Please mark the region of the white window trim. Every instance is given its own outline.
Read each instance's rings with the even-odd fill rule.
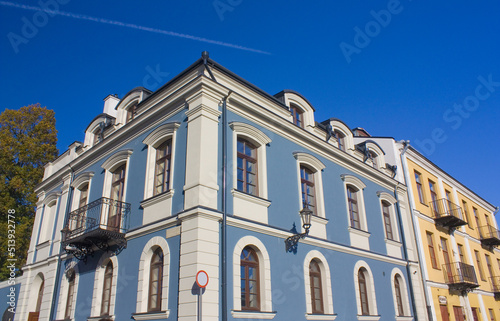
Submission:
[[[120,109],[119,123],[122,124],[126,124],[128,112],[129,108],[133,106],[132,105],[136,104],[136,107],[140,102],[140,97],[135,97],[128,102],[127,102],[126,106]],[[138,115],[137,113],[136,116]]]
[[[149,240],[144,247],[140,257],[139,268],[136,314],[147,313],[149,318],[152,314],[158,314],[167,319],[170,312],[168,309],[168,300],[170,261],[170,250],[167,241],[162,237],[156,236]],[[148,313],[148,303],[149,287],[150,271],[151,259],[155,250],[159,247],[163,252],[164,263],[163,266],[162,293],[161,308],[161,312],[159,311]],[[142,316],[137,316],[136,320],[140,320]]]
[[[376,159],[377,166],[372,166],[378,169],[385,168],[385,161],[384,152],[380,147],[375,144],[371,142],[366,142],[365,145],[368,150],[372,152],[376,155],[377,161]]]
[[[334,313],[330,269],[327,261],[323,254],[316,250],[311,250],[305,257],[303,266],[304,272],[305,295],[306,301],[306,320],[326,320],[323,318],[327,316],[327,320],[333,320],[337,317]],[[323,304],[324,314],[320,316],[312,314],[312,305],[310,285],[310,276],[309,269],[310,263],[314,258],[319,264],[321,276]]]
[[[300,109],[303,113],[303,128],[307,130],[312,130],[315,126],[314,111],[312,107],[308,102],[299,95],[289,92],[284,94],[284,102],[286,106],[291,107],[291,105],[294,105]],[[292,120],[292,116],[290,113],[290,120]]]
[[[67,272],[62,276],[61,286],[58,304],[57,315],[57,319],[61,320],[65,319],[66,308],[67,304],[69,285],[69,280],[68,282]],[[72,307],[71,313],[70,315],[70,319],[75,320],[75,315],[77,298],[79,279],[78,267],[76,263],[72,261],[70,267],[67,271],[74,270],[73,271],[75,279],[74,288]]]
[[[373,316],[379,318],[377,305],[373,274],[368,264],[365,261],[361,260],[355,264],[354,271],[354,279],[356,298],[357,306],[357,310],[358,320],[372,320]],[[369,308],[371,314],[367,316],[365,315],[362,315],[361,300],[359,292],[358,273],[361,268],[365,268],[368,274],[367,287],[367,292]],[[369,319],[365,318],[369,316]]]
[[[257,150],[257,173],[258,193],[257,197],[264,199],[268,199],[267,172],[267,167],[266,146],[272,141],[268,136],[258,129],[248,124],[240,122],[232,122],[228,124],[233,131],[233,171],[233,190],[243,193],[243,192],[237,190],[237,141],[238,137],[241,137],[255,145]]]
[[[89,319],[97,318],[101,318],[101,304],[103,292],[104,282],[104,276],[106,267],[109,261],[111,261],[113,265],[112,287],[111,290],[110,302],[109,317],[114,318],[115,311],[116,295],[116,291],[118,280],[118,261],[116,256],[109,257],[106,253],[100,259],[96,267],[95,274],[94,286],[92,304],[91,312],[91,316]]]
[[[269,255],[264,245],[260,240],[253,236],[243,236],[236,244],[234,248],[233,257],[233,309],[232,313],[234,318],[248,318],[248,313],[254,315],[258,314],[258,318],[263,318],[263,314],[271,314],[275,315],[272,308],[271,274],[271,271]],[[241,277],[240,270],[241,255],[242,251],[246,246],[250,246],[254,248],[259,260],[259,274],[260,304],[261,311],[254,312],[241,310]]]
[[[27,312],[34,312],[36,308],[39,290],[42,283],[44,283],[44,286],[40,311],[44,310],[43,305],[44,307],[44,301],[46,301],[46,290],[48,285],[43,281],[47,281],[41,272],[34,276],[33,281],[29,283],[24,284],[35,291],[27,290],[29,299],[27,302]]]
[[[147,158],[145,190],[144,191],[144,200],[154,196],[154,184],[156,161],[156,148],[160,146],[164,142],[170,139],[172,140],[171,152],[170,175],[169,179],[170,185],[170,190],[164,192],[170,192],[171,196],[173,196],[173,183],[175,162],[176,134],[177,130],[180,126],[180,123],[176,122],[171,122],[159,126],[148,135],[142,142],[148,146]]]
[[[396,211],[395,209],[397,201],[394,196],[386,192],[377,191],[377,195],[380,200],[379,205],[380,203],[380,210],[384,231],[384,235],[386,242],[400,242],[400,236],[399,229],[397,223],[398,221],[396,215]],[[387,233],[386,233],[384,217],[383,210],[383,201],[384,201],[391,205],[389,208],[390,217],[393,237],[395,237],[392,240],[387,238]]]
[[[358,209],[360,220],[361,230],[368,233],[368,226],[367,222],[365,206],[364,198],[364,194],[363,192],[366,186],[360,179],[354,176],[346,174],[342,174],[341,178],[344,182],[344,188],[347,219],[349,230],[356,230],[350,226],[350,218],[348,197],[347,192],[347,188],[349,185],[352,186],[358,190],[356,193],[358,205]]]
[[[299,211],[302,210],[302,191],[300,169],[301,165],[308,167],[313,170],[315,188],[315,192],[317,212],[318,217],[326,218],[325,215],[324,196],[323,189],[322,174],[322,170],[327,167],[319,160],[315,157],[309,154],[301,152],[296,152],[292,154],[297,161],[297,171],[298,195],[298,199]]]
[[[337,130],[344,134],[344,138],[345,150],[347,153],[352,155],[354,151],[354,141],[353,136],[351,131],[346,125],[341,122],[337,120],[331,120],[330,123],[331,124],[333,133],[336,129]],[[337,142],[337,148],[338,146],[338,140]]]
[[[39,244],[49,241],[52,241],[52,233],[55,226],[55,217],[57,213],[59,203],[59,199],[62,193],[59,192],[52,192],[47,195],[43,201],[44,207],[42,218],[40,224],[38,243]]]
[[[91,185],[92,179],[94,175],[94,172],[86,172],[81,174],[76,178],[75,178],[71,185],[74,189],[73,195],[72,198],[73,198],[71,208],[72,211],[78,209],[79,205],[80,197],[81,193],[80,188],[84,186],[82,185],[88,184],[87,197],[87,205],[90,201],[89,196],[90,195]]]
[[[397,268],[393,268],[391,275],[391,286],[393,297],[394,309],[396,318],[405,318],[412,317],[411,315],[410,304],[408,296],[408,292],[405,278],[402,276],[404,275],[401,270]],[[403,307],[404,316],[398,316],[396,296],[395,288],[395,284],[394,280],[396,275],[399,275],[401,281],[400,283],[401,289],[400,287],[401,292]]]
[[[105,171],[105,175],[103,189],[103,197],[110,198],[111,192],[112,176],[113,176],[112,172],[121,165],[126,164],[125,179],[123,199],[125,202],[127,194],[128,176],[130,167],[129,164],[130,157],[134,151],[131,150],[123,150],[117,152],[108,158],[101,166]]]

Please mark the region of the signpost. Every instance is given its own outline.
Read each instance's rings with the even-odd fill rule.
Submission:
[[[197,272],[196,277],[196,283],[199,288],[198,297],[198,321],[202,321],[202,296],[203,290],[207,285],[209,281],[209,279],[208,274],[203,270],[201,270]]]

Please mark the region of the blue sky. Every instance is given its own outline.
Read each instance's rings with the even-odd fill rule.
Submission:
[[[186,1],[80,1],[72,0],[0,1],[0,89],[0,108],[16,109],[36,102],[55,110],[59,135],[58,147],[62,153],[75,140],[83,140],[83,131],[94,117],[102,111],[104,97],[110,94],[123,95],[136,86],[144,86],[154,90],[198,59],[202,50],[209,50],[211,58],[271,94],[286,88],[301,92],[316,108],[316,120],[321,121],[330,117],[340,118],[351,127],[363,127],[373,135],[407,139],[435,163],[495,206],[500,205],[498,160],[500,156],[499,132],[500,108],[500,19],[500,2],[492,0],[444,2],[411,0],[369,1],[252,1],[246,0]],[[44,4],[49,11],[42,14],[34,9]]]

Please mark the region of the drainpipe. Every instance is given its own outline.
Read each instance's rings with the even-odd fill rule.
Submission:
[[[419,249],[421,246],[421,241],[420,237],[416,235],[417,228],[416,223],[413,216],[413,210],[415,207],[413,203],[412,195],[407,195],[410,203],[410,212],[411,210],[410,216],[414,231],[417,244],[417,252],[419,263],[420,271],[422,278],[423,286],[424,286],[423,290],[425,301],[427,308],[427,312],[429,320],[432,321],[433,319],[431,309],[431,305],[430,300],[428,296],[427,289],[427,280],[426,280],[422,265],[423,260],[422,259],[422,254]],[[400,141],[400,143],[403,143],[404,148],[400,155],[405,180],[409,185],[410,180],[408,176],[408,172],[404,156],[406,152],[410,145],[408,140],[404,141]]]
[[[59,275],[61,267],[61,259],[63,247],[62,246],[62,237],[61,240],[60,249],[58,255],[59,256],[56,270],[54,287],[49,315],[50,320],[55,320],[57,316],[54,316],[57,289],[59,288],[59,279],[60,281]],[[74,171],[69,163],[68,165],[71,171],[71,175],[69,185],[68,194],[65,212],[65,223],[70,211],[70,203],[72,199],[73,189],[71,185],[73,181],[74,177]]]
[[[222,156],[223,160],[222,177],[222,215],[223,213],[221,232],[221,259],[222,263],[221,280],[221,294],[222,308],[221,313],[222,321],[227,321],[227,247],[227,177],[227,100],[233,91],[229,91],[226,97],[223,98],[222,103]]]
[[[403,226],[400,207],[399,202],[398,192],[397,192],[400,182],[398,181],[394,191],[394,195],[396,199],[396,207],[398,218],[399,228],[401,232],[401,236],[404,256],[406,263],[406,267],[408,278],[409,285],[410,289],[410,294],[412,306],[413,314],[416,321],[418,321],[417,309],[415,304],[415,300],[413,288],[413,284],[411,272],[410,267],[410,261],[409,261],[405,234]]]

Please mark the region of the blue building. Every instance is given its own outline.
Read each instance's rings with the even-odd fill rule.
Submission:
[[[75,142],[55,161],[46,165],[44,180],[37,188],[39,199],[31,244],[19,291],[15,320],[196,320],[200,307],[203,320],[426,320],[426,314],[406,188],[398,179],[395,158],[388,157],[378,144],[366,138],[362,129],[352,130],[341,121],[333,118],[322,122],[315,121],[313,106],[299,93],[286,89],[273,97],[210,59],[205,51],[202,57],[155,92],[140,87],[132,90],[121,99],[111,95],[105,98],[104,110],[86,129],[84,142]],[[209,275],[208,285],[202,289],[195,278],[201,269]],[[285,248],[285,241],[295,235],[297,242]]]

